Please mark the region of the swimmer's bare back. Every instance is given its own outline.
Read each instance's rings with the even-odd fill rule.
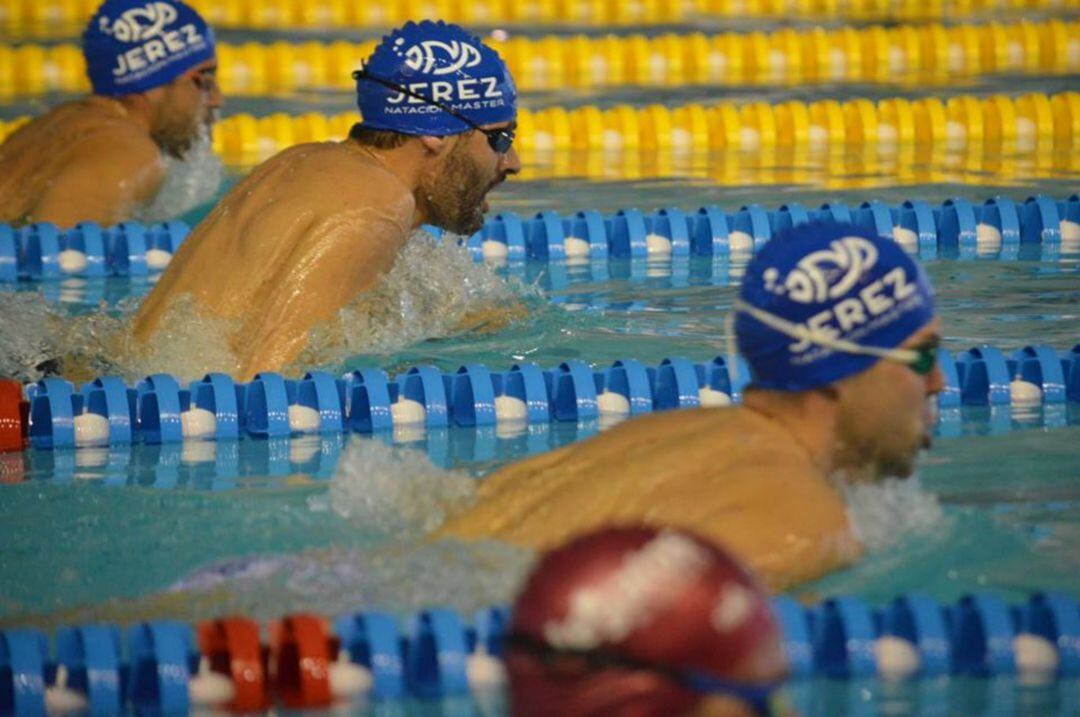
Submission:
[[[852,562],[861,551],[851,532],[842,498],[778,422],[742,407],[667,412],[630,420],[594,438],[507,466],[486,479],[478,488],[475,506],[448,520],[437,535],[476,539],[493,538],[538,549],[547,549],[577,534],[604,525],[645,523],[657,526],[669,525],[697,531],[723,543],[776,590],[809,580]]]
[[[64,229],[83,221],[92,221],[106,226],[131,219],[137,209],[151,201],[157,193],[165,177],[165,163],[147,127],[131,116],[120,102],[109,98],[92,96],[59,106],[17,130],[0,147],[0,221],[17,225],[34,222],[51,222]]]
[[[190,295],[198,312],[234,322],[237,327],[229,342],[238,362],[237,378],[245,381],[259,371],[280,370],[289,365],[306,346],[310,329],[326,321],[389,270],[412,228],[416,204],[409,189],[356,144],[347,141],[297,145],[270,159],[237,184],[190,234],[135,317],[134,336],[146,343],[158,329],[163,316],[178,298]]]

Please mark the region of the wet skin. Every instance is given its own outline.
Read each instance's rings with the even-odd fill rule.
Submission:
[[[170,83],[141,94],[116,98],[93,95],[57,107],[14,132],[0,147],[0,221],[18,225],[34,222],[51,222],[64,229],[86,220],[108,225],[131,219],[137,210],[155,197],[165,177],[164,153],[181,156],[205,124],[211,123],[215,111],[223,105],[214,77],[217,61],[211,60],[190,69]]]
[[[475,506],[448,520],[437,535],[470,538],[493,538],[545,550],[575,535],[604,525],[642,523],[695,530],[723,544],[775,589],[814,579],[852,562],[862,553],[848,520],[837,480],[880,480],[886,467],[906,476],[932,427],[925,404],[944,384],[939,368],[922,377],[905,365],[881,359],[868,370],[822,390],[776,396],[768,391],[748,390],[740,407],[680,410],[634,418],[592,439],[507,466],[487,478],[479,487]],[[940,330],[936,320],[907,339],[903,347],[916,347],[937,339]]]
[[[466,223],[482,222],[485,193],[521,167],[513,148],[506,155],[495,154],[480,131],[440,138],[413,138],[403,150],[375,150],[352,140],[298,145],[277,154],[236,185],[192,232],[138,312],[133,326],[136,340],[148,342],[159,328],[163,317],[179,298],[190,296],[199,314],[232,322],[228,344],[236,360],[235,377],[245,381],[260,371],[279,371],[289,366],[308,345],[310,332],[374,285],[389,270],[412,230],[433,218],[445,222],[449,229],[472,230]],[[510,127],[506,122],[485,128]]]

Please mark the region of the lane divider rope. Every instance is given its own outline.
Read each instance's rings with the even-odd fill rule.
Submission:
[[[520,90],[596,89],[629,86],[653,87],[783,85],[848,82],[946,86],[963,77],[1011,74],[1063,75],[1080,71],[1080,21],[1055,19],[1039,22],[991,23],[980,25],[903,25],[894,27],[782,29],[766,32],[709,34],[681,33],[522,38],[491,41],[507,62]],[[226,95],[258,96],[318,88],[353,90],[351,74],[374,50],[375,40],[364,42],[291,42],[218,44],[218,81]],[[0,46],[0,100],[56,92],[76,93],[89,91],[82,52],[77,44]]]
[[[75,706],[91,714],[185,714],[201,708],[224,707],[237,712],[263,711],[276,703],[292,709],[324,708],[358,699],[395,700],[407,698],[440,699],[501,688],[505,685],[504,642],[512,621],[509,607],[496,605],[466,617],[449,608],[425,608],[401,620],[386,612],[362,611],[331,619],[313,613],[293,613],[264,626],[242,615],[206,620],[195,625],[165,620],[141,622],[125,629],[107,624],[65,626],[56,631],[52,644],[41,630],[13,628],[0,632],[0,692],[9,696],[8,714],[20,717],[36,716]],[[993,592],[976,589],[953,603],[941,603],[922,593],[904,593],[878,608],[851,594],[832,597],[806,607],[785,595],[770,601],[780,627],[793,684],[816,675],[848,680],[878,676],[894,679],[937,679],[947,676],[1040,678],[1051,683],[1080,675],[1080,609],[1074,596],[1061,592],[1035,592],[1025,601],[1012,605]]]
[[[409,19],[436,18],[468,25],[490,26],[497,25],[544,26],[567,24],[579,26],[645,26],[695,23],[707,20],[765,18],[784,21],[828,18],[862,22],[946,20],[1026,14],[1041,11],[1059,13],[1080,10],[1076,0],[845,0],[634,0],[475,0],[465,3],[454,0],[383,0],[377,3],[358,3],[347,0],[192,0],[191,4],[213,25],[222,28],[277,30],[303,28],[355,28],[380,29],[401,24]],[[14,36],[70,36],[80,30],[100,2],[96,0],[9,0],[3,4],[0,28]]]
[[[1039,194],[1019,203],[1000,195],[977,205],[962,197],[947,199],[936,207],[916,198],[893,205],[872,198],[853,208],[841,202],[828,202],[813,210],[793,202],[770,211],[754,203],[729,212],[713,204],[693,211],[670,207],[647,213],[627,207],[606,216],[593,209],[566,216],[549,210],[528,217],[505,211],[487,220],[481,231],[463,240],[474,260],[513,261],[530,260],[580,262],[612,259],[750,255],[775,233],[809,221],[847,221],[894,240],[924,261],[985,258],[1057,260],[1061,254],[1080,253],[1080,194],[1057,200]],[[0,224],[0,282],[37,281],[68,277],[141,276],[164,268],[190,231],[186,224],[177,221],[146,226],[133,221],[106,228],[86,221],[65,232],[46,222],[17,228]],[[426,225],[427,232],[441,237],[441,229]]]
[[[663,410],[737,404],[751,376],[740,356],[733,368],[724,354],[703,362],[673,355],[653,367],[629,357],[603,367],[572,358],[546,370],[531,362],[518,362],[503,372],[475,362],[446,373],[431,365],[414,366],[392,377],[378,367],[359,368],[337,378],[323,371],[312,371],[293,381],[271,371],[258,374],[250,383],[237,383],[225,374],[213,373],[187,384],[166,373],[152,374],[130,386],[116,376],[102,376],[79,387],[61,378],[45,378],[17,392],[9,387],[0,394],[0,436],[4,450],[22,450],[25,444],[41,450],[242,438],[277,438],[307,434],[413,432],[457,426],[474,427],[617,419]],[[939,361],[946,385],[937,400],[943,432],[956,431],[962,420],[961,407],[1044,409],[1054,425],[1067,425],[1066,403],[1080,401],[1080,343],[1064,351],[1034,343],[1010,352],[987,344],[954,355],[942,349]]]

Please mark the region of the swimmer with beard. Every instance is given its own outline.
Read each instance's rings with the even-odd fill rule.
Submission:
[[[91,19],[83,35],[83,51],[94,94],[57,107],[14,132],[0,147],[0,221],[16,225],[48,221],[64,229],[86,220],[108,225],[132,219],[153,202],[164,184],[171,159],[182,159],[206,132],[223,102],[215,77],[217,65],[213,32],[196,12],[178,0],[106,0]]]
[[[481,228],[488,206],[484,196],[521,166],[512,144],[516,127],[516,88],[499,54],[456,25],[425,21],[407,24],[385,37],[356,76],[362,120],[344,141],[297,145],[274,156],[235,186],[189,236],[135,316],[134,337],[145,346],[161,327],[165,314],[182,297],[189,297],[196,311],[235,325],[228,342],[237,360],[236,379],[247,380],[259,371],[280,370],[294,362],[308,346],[311,330],[326,323],[389,270],[410,234],[422,224],[432,224],[466,236]]]
[[[541,550],[601,525],[640,523],[694,530],[723,544],[775,589],[814,579],[853,562],[862,551],[849,521],[839,483],[874,481],[911,475],[918,451],[929,446],[934,420],[931,401],[945,384],[935,356],[941,333],[926,273],[895,244],[850,225],[802,225],[769,241],[748,266],[734,311],[737,346],[751,368],[751,380],[740,406],[672,411],[635,418],[589,440],[507,466],[486,479],[478,488],[476,505],[447,520],[436,537],[493,538]]]

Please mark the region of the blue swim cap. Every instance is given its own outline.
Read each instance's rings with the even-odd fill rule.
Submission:
[[[196,11],[178,0],[106,0],[92,17],[83,34],[83,49],[89,78],[95,94],[114,96],[139,93],[167,84],[189,69],[216,56],[213,32]]]
[[[516,88],[508,70],[498,53],[457,25],[425,20],[419,23],[409,22],[385,37],[365,63],[364,69],[356,73],[358,101],[363,127],[412,135],[443,136],[462,133],[471,129],[469,124],[447,112],[447,108],[478,125],[494,124],[511,121],[516,117]]]
[[[735,335],[739,351],[749,363],[754,387],[785,391],[803,391],[827,385],[870,368],[880,358],[850,352],[861,347],[893,350],[934,318],[933,291],[922,268],[892,240],[881,238],[853,225],[837,223],[803,224],[776,236],[766,244],[748,265],[736,306]],[[844,342],[857,345],[841,349]]]

